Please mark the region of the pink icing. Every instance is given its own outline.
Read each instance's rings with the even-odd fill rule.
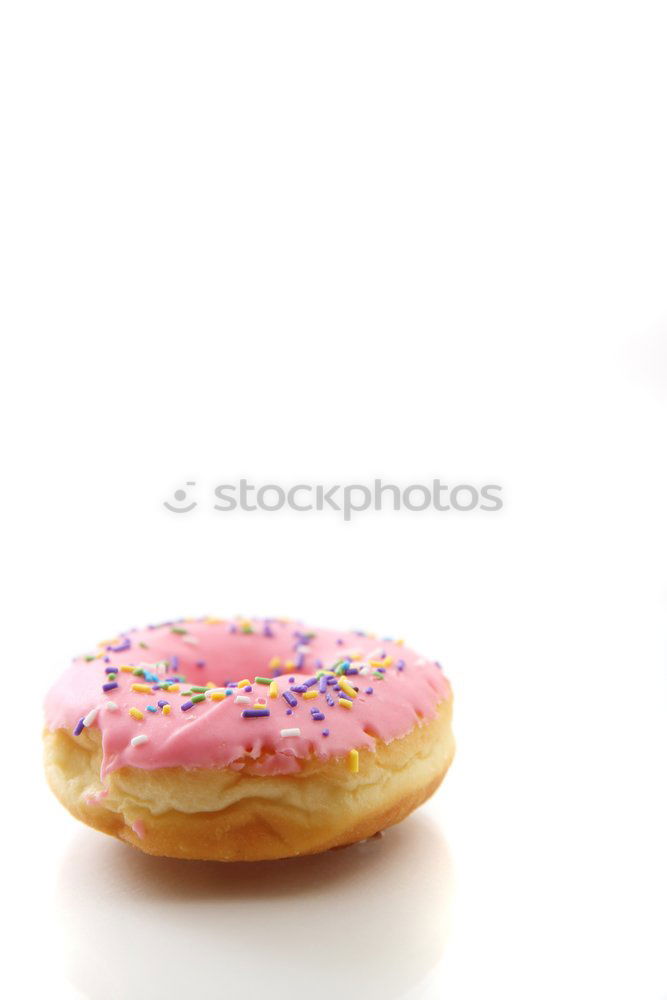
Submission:
[[[437,664],[393,641],[356,633],[308,628],[299,623],[272,619],[233,620],[202,619],[133,630],[103,645],[94,658],[78,657],[53,686],[46,699],[46,725],[53,730],[64,727],[76,730],[83,718],[102,732],[102,776],[124,766],[151,769],[166,767],[252,767],[253,773],[269,775],[296,773],[306,758],[330,759],[345,756],[351,748],[374,748],[376,738],[388,742],[407,734],[418,722],[434,718],[438,704],[451,696],[450,685]],[[114,683],[104,669],[138,665],[161,680],[179,675],[188,681],[179,685],[183,691],[212,682],[218,687],[247,678],[252,682],[252,691],[237,691],[221,700],[210,700],[210,694],[184,712],[180,706],[191,699],[176,691],[152,690],[155,681],[118,669]],[[327,670],[346,658],[351,671],[344,679],[357,690],[350,709],[341,706],[334,682],[327,685],[331,705],[316,683],[307,690],[319,692],[314,699],[290,690],[314,677],[319,669]],[[245,719],[242,713],[263,700],[271,715]],[[278,695],[272,699],[269,686],[254,681],[256,676],[275,679]],[[170,702],[170,714],[147,711],[160,700]],[[148,684],[152,691],[145,693],[131,689],[135,683]],[[286,692],[298,702],[290,711],[282,692]],[[299,728],[300,736],[282,736],[280,730]],[[144,717],[138,720],[129,715],[130,708],[139,709]],[[236,694],[250,698],[250,704],[235,703]],[[132,738],[144,734],[148,740],[133,746]],[[313,719],[311,708],[323,713],[324,720]],[[103,692],[102,684],[117,683],[118,687]]]

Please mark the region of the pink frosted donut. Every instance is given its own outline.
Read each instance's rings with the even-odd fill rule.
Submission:
[[[75,659],[46,696],[45,760],[47,777],[55,794],[74,816],[151,854],[200,859],[257,860],[318,852],[368,837],[403,818],[435,791],[454,756],[451,688],[439,665],[404,647],[401,642],[360,633],[313,629],[285,619],[203,619],[172,622],[128,632],[100,644],[98,652]]]

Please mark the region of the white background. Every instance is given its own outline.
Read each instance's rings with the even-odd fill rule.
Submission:
[[[10,916],[4,976],[18,977],[12,995],[94,998],[214,997],[525,998],[656,1000],[665,996],[666,871],[664,622],[667,189],[665,6],[659,3],[425,3],[421,2],[41,3],[5,2],[0,23],[3,326],[7,337],[2,367],[4,615],[3,903]],[[458,758],[433,802],[380,840],[316,859],[261,866],[197,865],[150,859],[75,823],[50,796],[40,773],[42,693],[71,657],[116,630],[174,616],[236,613],[297,616],[311,623],[397,634],[444,665],[454,684]],[[346,525],[335,513],[222,515],[205,506],[179,518],[160,506],[187,479],[203,491],[245,475],[259,482],[486,482],[504,484],[502,513],[363,513]]]

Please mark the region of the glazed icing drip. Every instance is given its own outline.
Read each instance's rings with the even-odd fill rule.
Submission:
[[[297,773],[305,760],[314,757],[324,760],[348,756],[350,749],[374,748],[376,738],[388,742],[407,734],[417,723],[434,718],[438,704],[451,696],[450,687],[439,666],[397,642],[359,633],[307,628],[300,623],[271,619],[208,619],[163,624],[129,632],[100,644],[99,652],[75,660],[50,690],[46,700],[46,723],[49,729],[69,728],[77,735],[90,726],[102,733],[102,776],[125,766],[148,769],[167,767],[227,767],[239,770],[252,762],[252,773],[269,775]]]

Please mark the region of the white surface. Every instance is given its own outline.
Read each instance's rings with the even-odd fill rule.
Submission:
[[[3,899],[11,914],[5,975],[19,979],[11,995],[110,997],[363,997],[657,1000],[665,995],[665,581],[666,195],[664,6],[644,3],[480,4],[151,4],[6,4],[0,34],[2,76],[3,326],[11,334],[0,394],[5,434],[3,655],[6,741]],[[319,859],[238,869],[150,860],[75,824],[48,795],[39,768],[40,701],[46,686],[72,656],[117,629],[175,615],[241,611],[395,633],[443,662],[454,683],[459,757],[434,801],[382,839]],[[500,481],[507,504],[500,515],[362,513],[348,525],[331,515],[169,515],[159,504],[187,479],[212,485],[245,476],[264,481]]]

